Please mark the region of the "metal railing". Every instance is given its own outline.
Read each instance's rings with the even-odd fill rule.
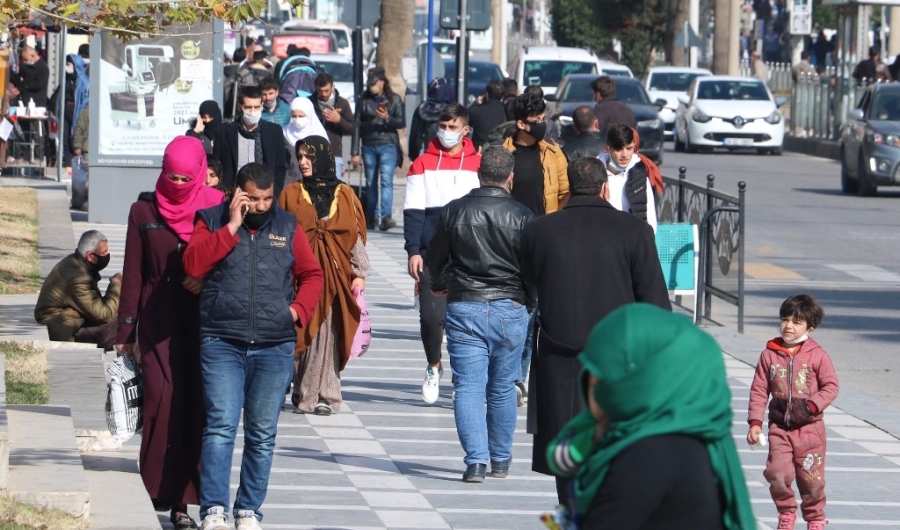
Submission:
[[[699,324],[703,318],[710,319],[712,295],[737,307],[737,326],[739,334],[744,332],[744,288],[745,200],[746,184],[742,181],[738,183],[738,196],[725,193],[714,188],[715,177],[708,174],[706,185],[686,181],[686,168],[681,166],[677,178],[662,176],[666,186],[658,205],[658,222],[686,222],[698,225],[700,256],[697,290],[695,301],[695,321]]]
[[[769,74],[766,82],[770,90],[774,93],[785,93],[790,92],[793,86],[792,71],[792,66],[788,63],[781,63],[767,62],[765,64]],[[742,60],[739,67],[739,74],[744,77],[753,77],[753,68],[749,61]]]
[[[835,69],[831,68],[819,75],[801,75],[791,94],[791,105],[789,134],[796,137],[804,137],[828,140],[838,140],[849,110],[856,108],[867,84],[860,84],[853,78],[841,78],[835,75]]]

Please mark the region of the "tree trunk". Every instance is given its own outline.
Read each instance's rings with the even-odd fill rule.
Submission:
[[[685,65],[686,48],[674,46],[675,39],[679,37],[684,31],[684,25],[687,20],[689,7],[689,0],[669,0],[667,12],[667,23],[664,41],[664,45],[665,53],[668,64],[675,66],[681,66]]]
[[[378,65],[384,68],[392,90],[405,99],[406,85],[402,75],[402,59],[404,54],[413,44],[412,39],[414,24],[415,0],[381,0],[381,25],[379,33],[377,60]]]
[[[734,0],[714,0],[714,11],[715,15],[714,34],[713,65],[713,73],[717,75],[728,75],[729,57],[730,5]]]

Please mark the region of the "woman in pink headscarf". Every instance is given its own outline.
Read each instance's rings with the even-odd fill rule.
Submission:
[[[183,269],[182,254],[192,234],[196,211],[222,203],[223,193],[205,185],[207,174],[207,159],[202,143],[195,138],[180,135],[166,147],[155,193],[143,192],[132,206],[129,214],[117,337],[117,349],[120,355],[138,356],[143,378],[143,430],[140,454],[140,472],[147,491],[157,508],[170,507],[172,522],[177,530],[198,528],[187,512],[187,504],[198,504],[199,464],[202,431],[205,418],[199,364],[199,296],[202,279],[187,277]]]

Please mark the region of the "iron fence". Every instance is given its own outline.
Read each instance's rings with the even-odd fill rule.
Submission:
[[[791,94],[791,108],[788,133],[796,137],[806,137],[827,140],[839,140],[841,133],[841,129],[846,120],[848,112],[857,107],[867,84],[859,84],[854,78],[841,78],[836,75],[834,68],[829,68],[820,75],[801,75]]]
[[[768,78],[766,81],[768,87],[774,93],[787,93],[791,91],[793,86],[792,71],[792,66],[788,63],[781,63],[767,62],[766,65],[768,72]],[[745,77],[753,77],[753,68],[749,61],[742,60],[739,67],[739,75]]]
[[[739,334],[744,332],[744,286],[745,200],[746,184],[742,181],[738,183],[738,196],[725,193],[714,188],[715,177],[708,174],[706,185],[686,181],[686,167],[680,167],[678,178],[663,177],[666,186],[658,205],[659,222],[685,222],[698,225],[700,258],[697,291],[695,299],[695,321],[699,324],[702,318],[711,318],[711,297],[715,296],[737,307],[737,325]]]

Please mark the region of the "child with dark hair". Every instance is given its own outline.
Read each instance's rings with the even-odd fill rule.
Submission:
[[[825,312],[815,299],[805,293],[788,297],[780,307],[781,336],[769,341],[758,362],[750,393],[747,442],[752,445],[761,445],[762,427],[768,397],[773,396],[768,408],[769,453],[764,474],[770,485],[770,493],[779,513],[777,529],[793,529],[797,514],[797,504],[791,484],[796,480],[801,496],[801,509],[808,530],[823,530],[825,523],[825,464],[826,435],[822,412],[835,400],[839,390],[839,383],[831,360],[825,351],[809,336],[821,323]]]
[[[225,192],[225,190],[222,181],[223,168],[221,163],[209,154],[207,157],[207,176],[205,184],[218,190]]]

